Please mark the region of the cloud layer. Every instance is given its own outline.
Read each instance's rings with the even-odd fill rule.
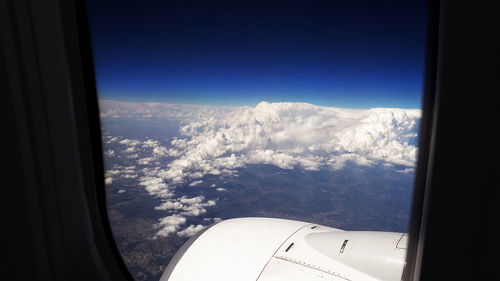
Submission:
[[[269,103],[263,102],[254,107],[240,107],[217,118],[209,116],[192,120],[179,129],[184,138],[172,140],[169,149],[165,148],[166,154],[177,158],[160,171],[159,175],[170,183],[177,184],[183,183],[208,175],[233,174],[235,170],[248,164],[271,164],[284,169],[291,169],[298,166],[307,170],[317,170],[321,168],[342,169],[347,162],[353,162],[359,165],[372,165],[378,163],[398,164],[410,167],[414,166],[417,150],[417,127],[421,110],[390,109],[382,108],[365,110],[345,109],[318,106],[301,103]]]
[[[181,136],[164,143],[150,139],[144,141],[109,137],[104,142],[122,144],[122,151],[105,150],[108,157],[121,153],[130,159],[136,158],[137,166],[141,168],[137,181],[151,194],[163,198],[163,203],[156,210],[168,211],[170,215],[162,219],[157,225],[159,229],[157,236],[164,236],[174,233],[181,236],[189,236],[202,229],[203,225],[191,225],[180,231],[181,225],[186,224],[186,217],[203,215],[207,208],[215,206],[216,201],[206,199],[202,196],[190,198],[175,195],[175,189],[179,186],[196,186],[203,183],[202,177],[207,175],[228,176],[237,174],[237,169],[250,164],[270,164],[284,169],[301,168],[307,170],[317,170],[321,169],[340,170],[349,162],[364,166],[381,165],[387,166],[402,165],[401,173],[412,173],[417,154],[417,134],[421,111],[414,109],[377,108],[373,109],[349,109],[319,106],[303,103],[273,103],[261,102],[257,106],[229,108],[159,104],[141,104],[114,102],[101,102],[102,118],[176,118],[183,124],[179,129]],[[107,172],[107,178],[111,184],[113,176],[137,177],[137,168],[121,167]],[[217,191],[226,191],[223,187]]]
[[[100,100],[99,102],[101,118],[109,118],[113,119],[120,118],[125,118],[142,120],[159,119],[194,119],[209,115],[213,116],[230,111],[233,107],[186,105],[159,103],[136,103],[105,100]]]

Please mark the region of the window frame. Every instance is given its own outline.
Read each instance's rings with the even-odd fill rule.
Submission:
[[[12,177],[23,176],[14,187],[4,191],[3,224],[10,226],[3,231],[2,260],[2,277],[9,279],[19,278],[65,280],[87,279],[98,280],[133,280],[116,247],[107,215],[98,103],[84,0],[47,0],[43,2],[23,0],[0,1],[0,54],[1,92],[5,94],[5,129],[13,136],[4,161],[8,163],[7,174]],[[499,186],[500,165],[487,162],[499,154],[498,138],[489,130],[472,131],[473,127],[494,128],[500,123],[496,109],[499,104],[499,41],[500,28],[498,12],[493,3],[475,3],[443,0],[429,2],[430,7],[423,108],[416,176],[410,223],[409,245],[404,280],[434,279],[500,279],[495,258],[488,258],[487,253],[500,253],[500,225],[500,205],[495,201],[494,192],[488,185]],[[457,128],[451,117],[463,122],[468,131],[460,137],[446,128]],[[454,169],[464,163],[471,163],[467,174],[453,176]],[[474,145],[459,158],[451,152]],[[471,189],[466,185],[475,175],[479,188]],[[469,114],[464,115],[461,109],[470,104]],[[471,95],[468,91],[477,87],[482,90]],[[486,248],[476,241],[489,241]],[[465,210],[461,204],[469,204],[472,208]],[[462,216],[454,220],[452,211]]]

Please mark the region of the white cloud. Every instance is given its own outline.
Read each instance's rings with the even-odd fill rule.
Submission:
[[[129,166],[125,167],[123,166],[115,165],[113,170],[107,170],[104,175],[108,178],[112,178],[112,176],[118,177],[119,176],[123,178],[137,178],[138,176],[136,171],[135,170],[136,166]]]
[[[127,167],[123,167],[125,173],[133,173],[135,168],[137,167],[135,166],[125,166]]]
[[[176,159],[158,172],[158,176],[175,185],[207,175],[235,175],[236,169],[249,164],[271,164],[287,170],[299,166],[306,170],[317,170],[321,168],[341,169],[349,162],[364,166],[370,166],[376,164],[414,166],[417,150],[417,129],[421,111],[414,110],[386,108],[364,109],[348,109],[318,106],[302,103],[271,103],[263,102],[254,107],[239,107],[230,112],[218,113],[217,118],[200,112],[199,118],[185,120],[185,124],[180,130],[183,137],[172,140],[170,149],[164,148],[157,154],[165,154],[170,151],[169,155],[177,155]]]
[[[155,140],[149,139],[148,139],[142,143],[143,147],[148,148],[153,148],[159,145],[160,143],[160,142]]]
[[[149,176],[144,176],[146,177],[141,177],[139,180],[139,185],[141,185],[145,187],[145,188],[150,194],[158,196],[163,198],[167,198],[172,197],[173,194],[170,189],[168,185],[164,183],[163,179],[161,178]]]
[[[115,152],[113,150],[109,149],[107,149],[104,153],[106,157],[111,157],[115,155]]]
[[[209,223],[216,223],[222,221],[222,219],[218,217],[214,217],[216,218],[204,218],[203,221]]]
[[[115,101],[103,100],[99,100],[99,106],[101,111],[100,116],[105,119],[128,118],[132,118],[141,120],[162,119],[173,119],[198,118],[201,116],[214,116],[221,112],[226,112],[232,109],[232,107],[220,107],[208,106],[188,105],[184,105],[161,103],[136,103]]]
[[[107,170],[105,174],[106,177],[109,177],[113,175],[118,175],[122,172],[119,170]]]
[[[122,152],[126,153],[131,153],[136,151],[136,147],[132,146],[130,147],[129,147]]]
[[[202,214],[206,213],[206,208],[215,206],[216,202],[213,200],[209,200],[204,203],[205,197],[203,196],[199,196],[190,198],[183,196],[184,197],[174,199],[170,199],[166,200],[160,205],[154,208],[157,210],[179,210],[181,215],[186,216],[198,216]]]
[[[140,144],[140,141],[136,139],[124,139],[118,142],[121,144],[122,144],[132,147],[136,146]]]
[[[115,142],[118,141],[119,138],[117,137],[113,137],[108,134],[110,133],[104,132],[103,131],[103,135],[106,135],[102,137],[104,138],[102,138],[105,144],[110,144]]]
[[[121,194],[127,192],[125,191],[126,190],[120,189],[117,193]]]
[[[415,172],[415,169],[413,168],[406,168],[403,170],[397,170],[395,171],[401,173],[406,174],[410,174]]]
[[[127,157],[130,159],[135,159],[139,158],[139,155],[136,153]]]
[[[216,202],[213,200],[209,200],[206,202],[202,203],[198,203],[192,204],[187,206],[181,214],[188,216],[198,216],[202,214],[206,213],[206,207],[212,207],[216,205]]]
[[[152,161],[156,160],[152,157],[148,157],[140,159],[136,162],[140,165],[149,165]]]
[[[202,177],[208,175],[223,176],[237,176],[237,169],[252,164],[269,164],[285,169],[291,169],[297,167],[307,170],[332,169],[337,170],[342,169],[349,163],[365,166],[382,165],[387,167],[404,166],[397,171],[406,174],[413,173],[417,152],[417,134],[421,111],[416,109],[377,108],[371,109],[349,109],[319,106],[303,103],[272,103],[262,102],[254,107],[239,107],[235,108],[148,103],[140,104],[105,101],[100,101],[103,118],[124,118],[155,119],[168,118],[168,122],[173,119],[178,120],[182,125],[179,130],[180,136],[173,139],[167,144],[151,139],[141,141],[134,139],[123,139],[118,142],[127,146],[126,151],[132,153],[142,145],[141,158],[137,160],[138,164],[144,166],[138,181],[150,194],[163,198],[163,202],[155,209],[167,211],[172,215],[167,218],[185,222],[185,216],[197,216],[206,213],[206,208],[215,206],[216,202],[200,196],[189,198],[183,196],[175,198],[175,189],[184,183],[193,186],[202,183]],[[170,224],[164,223],[157,235],[163,236],[179,231],[179,224]],[[138,172],[127,173],[125,168],[115,168],[119,174],[134,177]],[[173,157],[173,160],[162,166],[161,157]],[[109,170],[105,176],[115,176],[114,170]],[[226,188],[216,187],[216,191],[223,192]],[[192,225],[186,229],[199,227]]]
[[[159,230],[156,234],[155,236],[160,236],[165,237],[169,235],[171,233],[175,233],[179,230],[180,226],[186,223],[186,218],[178,215],[171,215],[173,216],[168,216],[163,218],[159,220],[159,223],[155,226],[160,229]]]
[[[194,181],[189,184],[189,186],[192,186],[190,187],[195,186],[200,184],[204,181],[201,180],[196,180],[198,181]]]
[[[165,148],[167,147],[160,146],[158,146],[154,148],[152,152],[152,155],[157,158],[167,156],[175,157],[180,155],[179,151],[171,148],[169,149]]]
[[[190,237],[194,235],[206,227],[198,223],[198,225],[194,226],[195,225],[190,225],[190,226],[181,231],[177,232],[177,235],[183,237]]]
[[[165,147],[159,146],[155,147],[154,147],[153,151],[153,155],[158,156],[164,156],[168,154],[168,150]]]
[[[185,197],[182,197],[180,200],[181,203],[188,204],[194,204],[202,202],[204,200],[204,196],[198,196],[196,197],[189,198]]]
[[[106,177],[105,180],[105,185],[109,185],[112,184],[113,180],[113,178],[111,177]]]
[[[177,201],[169,200],[171,201],[167,201],[163,202],[160,206],[155,207],[156,210],[179,210],[184,208],[185,206],[185,205]]]

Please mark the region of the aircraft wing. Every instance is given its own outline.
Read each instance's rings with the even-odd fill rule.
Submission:
[[[406,247],[406,234],[391,232],[357,231],[344,231],[339,229],[298,221],[264,218],[238,218],[219,222],[194,236],[179,250],[166,269],[160,280],[181,281],[207,280],[230,281],[257,281],[285,280],[289,281],[344,280],[400,280],[405,263]]]

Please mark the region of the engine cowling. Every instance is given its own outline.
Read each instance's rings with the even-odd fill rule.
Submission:
[[[405,263],[406,247],[406,234],[391,232],[357,231],[345,231],[338,229],[299,221],[265,218],[240,218],[222,221],[205,229],[186,242],[173,258],[162,275],[161,280],[180,281],[207,280],[222,281],[229,280],[254,281],[285,280],[289,281],[302,280],[400,280]]]

